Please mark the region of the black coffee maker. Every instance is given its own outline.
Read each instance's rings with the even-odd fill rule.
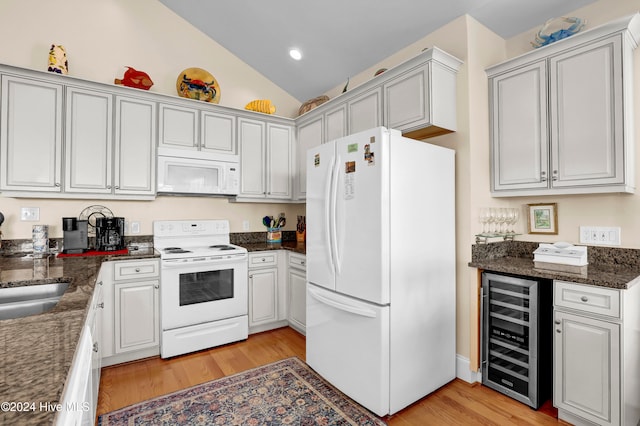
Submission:
[[[121,217],[98,217],[95,222],[96,236],[96,251],[115,251],[125,249],[124,235],[125,219]]]
[[[81,220],[70,217],[62,217],[63,239],[63,248],[62,253],[72,253],[74,254],[87,252],[88,248],[88,220]]]

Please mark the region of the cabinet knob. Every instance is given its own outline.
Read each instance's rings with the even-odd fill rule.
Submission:
[[[104,308],[104,302],[102,302],[96,305],[98,306],[96,307],[100,308]]]
[[[558,179],[558,172],[557,170],[553,170],[553,174],[552,179],[553,181],[557,181]]]
[[[93,345],[93,352],[97,352],[96,353],[99,351],[98,342],[94,342]]]
[[[558,325],[561,324],[561,321],[557,320],[553,321],[556,322],[554,323]]]
[[[301,265],[305,265],[305,261],[301,261]]]
[[[159,289],[159,284],[155,284],[154,287],[155,289]]]
[[[55,185],[55,187],[60,187],[61,186],[59,182],[56,182]]]
[[[108,189],[112,189],[112,186],[111,185],[107,185],[106,188]]]
[[[103,282],[102,281],[98,281],[98,283],[97,284],[101,286],[103,285]]]
[[[117,184],[115,187],[116,190],[119,190],[120,188]]]
[[[546,173],[545,171],[541,171],[541,180],[542,182],[546,182],[547,180]]]
[[[582,296],[580,300],[583,302],[587,302],[588,300],[589,299],[585,296]]]
[[[556,329],[556,333],[557,333],[561,334],[561,330],[560,329]]]
[[[135,272],[137,273],[140,272],[140,268],[135,268]]]

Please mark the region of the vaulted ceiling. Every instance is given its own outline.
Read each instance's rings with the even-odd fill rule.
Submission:
[[[563,16],[596,0],[315,0],[271,0],[267,1],[249,0],[158,0],[301,102],[315,97],[345,82],[349,76],[353,76],[464,14],[468,14],[505,39],[542,25],[547,19]],[[299,48],[303,56],[299,62],[289,56],[290,48]]]

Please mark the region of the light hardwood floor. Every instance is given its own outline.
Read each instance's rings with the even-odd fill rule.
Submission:
[[[245,341],[164,360],[157,357],[126,364],[104,368],[102,372],[98,405],[98,415],[158,396],[293,356],[305,359],[305,337],[288,327],[252,335]],[[553,410],[547,406],[537,411],[479,384],[472,385],[457,379],[398,413],[385,419],[390,426],[423,425],[550,425],[567,424],[553,417]]]

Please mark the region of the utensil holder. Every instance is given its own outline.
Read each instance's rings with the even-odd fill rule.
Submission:
[[[282,235],[281,228],[268,228],[267,235],[267,242],[270,243],[281,243],[282,241]]]

